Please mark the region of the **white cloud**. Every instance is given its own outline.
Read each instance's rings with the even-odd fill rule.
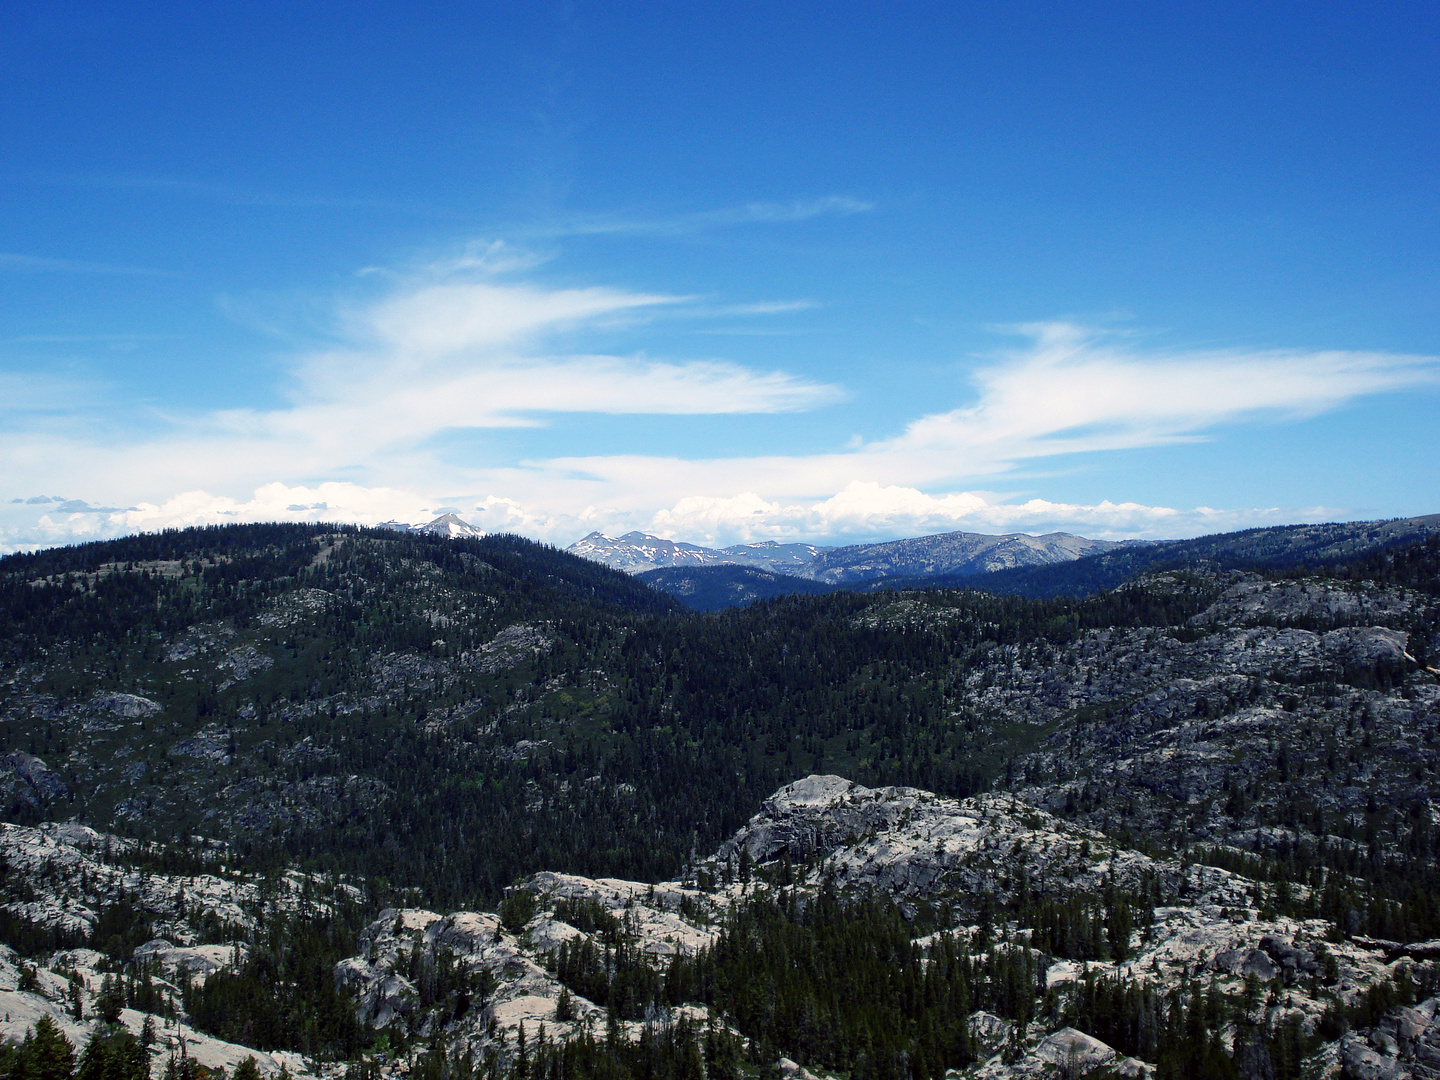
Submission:
[[[158,504],[143,502],[129,508],[85,507],[78,501],[28,500],[0,506],[0,552],[101,539],[127,534],[204,525],[269,521],[328,521],[376,524],[384,520],[425,521],[437,515],[440,502],[411,493],[387,488],[369,488],[347,482],[325,482],[310,486],[272,482],[256,488],[248,499],[241,500],[199,489],[179,493]]]
[[[431,273],[443,275],[465,272],[478,272],[486,274],[501,274],[533,269],[547,261],[547,257],[539,253],[514,247],[501,240],[475,240],[466,244],[459,254],[437,260],[428,268]]]
[[[422,523],[443,512],[454,512],[489,532],[516,532],[563,546],[596,529],[614,534],[636,528],[666,537],[719,546],[764,540],[841,544],[962,530],[986,533],[1067,531],[1099,538],[1176,537],[1301,521],[1323,521],[1346,516],[1343,509],[1314,507],[1216,509],[1207,507],[1178,508],[1108,500],[1092,505],[1039,500],[1011,501],[993,493],[968,491],[931,495],[914,488],[855,481],[827,499],[796,501],[768,500],[750,491],[729,497],[688,496],[659,511],[593,506],[555,505],[503,496],[437,498],[412,491],[339,482],[292,486],[277,482],[262,485],[244,500],[200,490],[185,491],[158,504],[145,503],[119,510],[101,507],[77,508],[78,501],[35,499],[0,505],[0,552],[105,538],[137,532],[199,525],[267,521],[379,523],[388,520]]]
[[[315,448],[344,449],[350,461],[412,448],[446,428],[529,425],[536,414],[572,412],[623,414],[705,414],[791,411],[836,399],[837,389],[779,372],[757,372],[726,361],[669,361],[646,358],[564,352],[545,348],[546,342],[575,330],[639,316],[678,298],[608,289],[553,289],[488,282],[445,282],[404,289],[347,317],[346,324],[356,347],[308,356],[296,368],[299,389],[293,407],[265,413],[235,412],[219,417],[220,425],[231,430],[316,444]]]
[[[375,486],[414,486],[417,481],[463,489],[476,471],[442,466],[426,449],[427,442],[448,429],[537,425],[550,415],[567,412],[675,415],[782,412],[808,408],[838,397],[838,389],[782,372],[756,371],[721,360],[669,360],[568,351],[559,346],[566,336],[618,319],[638,318],[675,298],[611,289],[547,289],[534,285],[452,280],[402,282],[376,303],[351,309],[340,319],[346,345],[300,356],[292,366],[290,403],[271,409],[230,409],[190,416],[153,412],[142,418],[54,377],[27,372],[0,375],[0,411],[11,411],[7,429],[0,432],[0,456],[11,475],[51,487],[86,482],[89,496],[113,502],[147,499],[162,506],[176,490],[243,491],[275,478],[355,479]]]
[[[1266,416],[1293,419],[1316,415],[1366,395],[1440,383],[1440,368],[1435,357],[1359,352],[1228,351],[1142,352],[1125,349],[1068,324],[1040,324],[1024,328],[1034,339],[1030,346],[976,372],[979,399],[974,405],[917,419],[898,437],[871,445],[866,452],[876,457],[957,454],[962,473],[999,472],[1022,460],[1068,453],[1153,446],[1196,438],[1221,425]]]
[[[386,488],[370,488],[346,482],[325,482],[310,486],[274,482],[257,487],[249,499],[242,501],[201,490],[190,491],[175,496],[160,505],[146,503],[109,515],[106,523],[127,532],[223,523],[285,520],[296,521],[346,521],[372,525],[387,520],[419,520],[433,515],[436,500],[426,500],[412,493]]]
[[[641,528],[704,543],[760,539],[848,540],[963,529],[994,531],[1063,529],[1105,536],[1178,535],[1328,515],[1318,508],[1216,510],[1145,505],[1121,499],[1091,504],[1017,499],[986,490],[1030,463],[1075,453],[1139,448],[1213,437],[1226,424],[1314,416],[1368,395],[1436,385],[1440,367],[1435,357],[1356,352],[1148,350],[1060,323],[1029,326],[1029,345],[985,359],[970,374],[970,403],[921,415],[887,438],[841,444],[824,453],[709,458],[598,453],[515,463],[440,461],[428,444],[451,429],[535,425],[565,413],[697,415],[779,413],[836,401],[841,389],[786,373],[757,371],[729,362],[606,355],[565,347],[576,335],[673,308],[678,297],[603,288],[560,289],[468,277],[489,268],[432,265],[416,278],[395,279],[388,294],[339,318],[342,345],[296,358],[289,403],[269,410],[237,409],[182,417],[153,414],[127,428],[123,410],[80,404],[65,381],[20,374],[0,375],[0,398],[12,408],[0,437],[0,462],[29,488],[6,497],[55,491],[132,510],[99,513],[0,507],[0,545],[51,543],[137,530],[229,520],[422,520],[445,500],[486,529],[516,531],[564,544],[591,529]],[[958,378],[954,387],[926,387],[927,398],[949,406],[966,392]],[[480,264],[490,257],[488,247],[465,257]]]
[[[793,301],[769,301],[735,305],[726,309],[722,313],[742,315],[755,315],[786,314],[813,309],[820,306],[817,302],[810,300],[797,300]]]
[[[1356,352],[1144,352],[1124,349],[1069,325],[1029,326],[1033,345],[983,364],[971,376],[978,397],[972,405],[919,417],[892,438],[847,443],[843,450],[819,454],[700,460],[622,456],[569,457],[547,463],[554,469],[585,472],[635,500],[645,492],[668,505],[697,491],[721,498],[743,491],[756,491],[768,498],[822,498],[856,481],[926,490],[948,489],[1012,472],[1024,463],[1076,453],[1152,447],[1209,438],[1224,425],[1256,420],[1285,420],[1317,415],[1367,395],[1440,385],[1440,362],[1435,357]]]
[[[549,290],[527,286],[466,282],[428,285],[398,293],[358,313],[353,319],[359,337],[371,337],[379,347],[413,362],[449,354],[485,352],[541,331],[552,332],[582,323],[671,302],[676,298],[599,288]]]
[[[719,545],[766,540],[827,540],[838,543],[952,531],[969,531],[985,533],[1071,531],[1099,538],[1185,536],[1300,520],[1321,520],[1330,515],[1324,507],[1221,510],[1205,507],[1185,509],[1106,500],[1092,505],[1053,502],[1039,498],[1014,503],[989,493],[962,491],[933,496],[915,488],[854,481],[829,499],[789,503],[768,501],[750,491],[730,498],[687,497],[653,515],[648,530],[665,537]]]

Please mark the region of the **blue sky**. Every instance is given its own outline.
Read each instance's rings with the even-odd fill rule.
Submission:
[[[833,543],[943,531],[1073,531],[1096,536],[1179,536],[1288,521],[1385,517],[1440,512],[1440,47],[1440,9],[1424,4],[727,4],[19,4],[8,6],[0,40],[0,551],[190,523],[242,520],[423,520],[441,511],[565,545],[592,529],[649,531],[696,542],[803,539]]]

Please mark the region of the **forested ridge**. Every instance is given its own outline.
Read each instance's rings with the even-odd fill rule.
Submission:
[[[520,873],[545,868],[663,878],[737,827],[769,790],[805,771],[838,772],[872,784],[905,783],[959,795],[987,787],[1026,738],[955,712],[958,680],[998,648],[1043,653],[1090,627],[1176,624],[1201,606],[1207,594],[1133,589],[1080,601],[1039,601],[946,590],[906,595],[918,609],[892,621],[881,600],[849,593],[780,600],[707,618],[675,611],[672,602],[621,574],[514,537],[463,540],[257,525],[166,534],[0,559],[0,602],[10,694],[2,734],[10,746],[61,765],[83,740],[98,749],[122,743],[149,771],[131,785],[100,773],[98,755],[66,771],[65,815],[140,835],[215,828],[200,815],[219,808],[234,844],[280,841],[287,855],[407,885],[449,903],[491,899]],[[160,708],[114,734],[85,732],[97,693],[137,694]],[[310,803],[241,821],[223,802],[288,788]],[[480,650],[506,626],[537,626],[545,641],[488,666]],[[187,756],[174,748],[207,727],[224,735],[211,758]],[[249,646],[254,674],[237,680],[232,655]],[[13,820],[43,813],[12,796]],[[325,779],[353,776],[365,781],[337,791]],[[466,841],[481,831],[497,840],[481,849]],[[186,648],[195,626],[215,639]],[[199,801],[174,796],[191,783]],[[218,793],[201,776],[226,781]]]
[[[324,911],[260,910],[232,964],[169,1001],[195,1028],[243,1045],[365,1063],[402,1053],[426,1077],[699,1079],[768,1070],[779,1053],[852,1080],[931,1080],[1026,1045],[987,1044],[968,1018],[976,1010],[1013,1026],[1071,1024],[1171,1076],[1296,1077],[1315,1048],[1433,993],[1437,978],[1426,960],[1357,997],[1339,994],[1322,947],[1294,982],[1215,987],[1213,973],[1158,986],[1118,973],[1186,887],[1154,877],[1062,896],[1027,892],[1023,872],[1004,870],[1007,891],[961,907],[794,886],[802,867],[706,861],[780,787],[807,774],[836,774],[875,789],[897,784],[955,797],[1005,790],[1152,858],[1223,869],[1252,882],[1247,919],[1322,920],[1339,939],[1372,937],[1394,951],[1440,934],[1440,830],[1431,817],[1440,722],[1432,690],[1440,647],[1440,538],[1373,549],[1319,566],[1254,572],[1198,566],[1153,573],[1091,596],[1038,598],[939,587],[779,597],[706,615],[688,611],[636,580],[521,538],[451,539],[328,526],[241,526],[188,530],[3,558],[0,571],[0,796],[9,822],[72,820],[142,842],[123,857],[146,873],[274,876],[294,865],[326,884]],[[365,949],[366,925],[381,908],[498,909],[506,932],[523,939],[536,902],[518,883],[539,870],[736,890],[740,901],[684,914],[716,929],[712,945],[659,962],[626,920],[580,901],[547,914],[582,934],[539,956],[562,986],[609,1017],[608,1028],[506,1043],[503,1028],[484,1053],[456,1054],[441,1035],[481,1014],[496,985],[435,951],[405,954],[418,1011],[377,1036],[332,973]],[[100,908],[89,932],[58,929],[25,913],[38,885],[0,867],[0,937],[32,961],[85,944],[99,950],[129,1008],[155,1003],[132,954],[159,925],[129,900]],[[0,1069],[15,1080],[37,1077],[37,1050],[6,1050]],[[1045,985],[1047,963],[1091,964],[1064,994]],[[1328,1006],[1303,1023],[1284,1003],[1294,985]],[[192,917],[196,940],[231,940],[237,929]],[[132,1053],[114,1033],[105,1054]]]

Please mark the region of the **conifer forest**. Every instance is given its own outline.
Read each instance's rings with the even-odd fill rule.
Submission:
[[[342,526],[238,525],[173,531],[0,558],[0,1056],[0,1080],[243,1080],[414,1077],[424,1080],[943,1080],[948,1077],[1290,1078],[1440,1076],[1440,534],[1353,536],[1310,549],[1285,532],[1102,554],[1034,571],[805,591],[702,612],[636,578],[519,537],[454,538]]]

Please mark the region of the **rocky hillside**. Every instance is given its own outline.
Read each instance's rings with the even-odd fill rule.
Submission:
[[[232,844],[252,868],[281,856],[415,886],[437,901],[491,901],[517,876],[543,869],[661,879],[675,875],[697,846],[719,843],[777,786],[810,771],[847,774],[868,785],[911,784],[949,795],[1044,784],[1052,806],[1169,845],[1282,828],[1348,843],[1427,842],[1424,812],[1437,628],[1434,542],[1314,578],[1209,571],[1152,575],[1088,600],[1035,601],[940,590],[782,598],[715,618],[685,614],[631,577],[522,541],[258,527],[173,534],[0,560],[6,651],[0,658],[0,792],[6,817],[21,823],[76,817],[94,827],[156,839],[201,835]]]
[[[400,1071],[467,1066],[514,1077],[554,1055],[627,1061],[657,1050],[657,1030],[691,1039],[709,1071],[736,1075],[778,1053],[783,1072],[854,1074],[886,1060],[926,1061],[924,1076],[955,1070],[982,1078],[1168,1074],[1206,1052],[1236,1075],[1421,1076],[1440,1048],[1438,941],[1388,942],[1352,934],[1316,911],[1319,890],[1281,886],[1208,864],[1128,849],[1097,828],[1066,822],[1011,794],[948,799],[913,788],[868,789],[836,776],[813,775],[777,790],[742,829],[678,881],[655,884],[540,872],[513,889],[498,911],[369,910],[356,889],[294,873],[259,881],[232,872],[223,848],[204,850],[182,874],[141,866],[162,853],[76,826],[8,827],[0,833],[6,918],[26,928],[25,953],[0,951],[0,1001],[7,1035],[18,1036],[46,1015],[78,1046],[104,1028],[106,1014],[146,1043],[155,1076],[180,1053],[213,1070],[254,1058],[261,1074],[324,1075],[341,1046],[260,1025],[243,990],[297,923],[327,920],[356,951],[333,959],[328,991],[342,995],[354,1069]],[[895,1031],[865,1034],[822,979],[827,927],[876,934],[893,925],[933,985],[958,1037],[940,1040],[918,998]],[[746,987],[775,979],[762,943],[789,941],[784,997],[759,1010]],[[865,1007],[882,1017],[906,992],[867,982]],[[1199,1009],[1207,1016],[1200,1034],[1164,1030],[1165,1023]],[[851,975],[875,978],[868,954],[855,952],[847,945]],[[250,1024],[253,1046],[219,1037]],[[912,958],[880,960],[907,970]]]
[[[428,1080],[753,1076],[781,1069],[858,1080],[939,1080],[952,1071],[977,1076],[1423,1076],[1440,1055],[1435,1025],[1440,953],[1440,538],[1297,573],[1200,567],[1148,574],[1092,598],[1040,600],[940,589],[780,598],[710,616],[684,612],[631,577],[525,541],[291,527],[191,531],[0,560],[4,653],[0,655],[0,776],[9,822],[0,833],[0,981],[13,1037],[48,1015],[78,1045],[110,1017],[139,1038],[162,1073],[173,1049],[206,1066],[232,1069],[253,1052],[260,1072],[419,1072]]]
[[[1406,519],[1270,527],[1125,548],[1089,555],[1069,563],[999,569],[976,584],[990,591],[1042,597],[1088,594],[1114,588],[1144,573],[1173,569],[1317,568],[1363,558],[1374,552],[1414,544],[1440,533],[1440,513]]]
[[[1040,748],[1011,762],[1005,784],[1034,802],[1112,832],[1178,844],[1216,843],[1284,861],[1298,878],[1324,864],[1343,868],[1368,859],[1375,879],[1385,881],[1389,861],[1432,861],[1437,850],[1435,773],[1440,742],[1440,688],[1433,674],[1440,643],[1434,632],[1435,597],[1401,588],[1362,588],[1335,582],[1275,582],[1237,573],[1217,599],[1176,631],[1088,632],[1046,658],[1015,665],[1002,681],[975,679],[970,688],[969,708],[991,723],[1025,723],[1046,733]],[[1418,634],[1395,629],[1423,610]]]
[[[949,575],[965,577],[1016,567],[1063,563],[1129,545],[1060,533],[1033,536],[1026,534],[995,535],[955,532],[876,544],[848,546],[820,553],[805,575],[836,584],[887,578]]]
[[[333,925],[338,908],[358,907],[364,898],[357,889],[290,871],[262,879],[235,872],[223,847],[207,846],[185,853],[157,849],[71,823],[33,827],[0,824],[0,920],[5,934],[0,950],[0,1037],[20,1041],[46,1016],[78,1051],[112,1022],[142,1041],[153,1074],[160,1077],[181,1057],[210,1070],[232,1070],[251,1057],[262,1076],[319,1076],[317,1060],[332,1057],[341,1048],[321,1040],[260,1038],[245,1045],[203,1029],[191,1009],[197,989],[218,973],[222,978],[262,957],[275,940],[266,930],[291,921]],[[281,992],[281,1004],[294,1008],[300,995]]]

